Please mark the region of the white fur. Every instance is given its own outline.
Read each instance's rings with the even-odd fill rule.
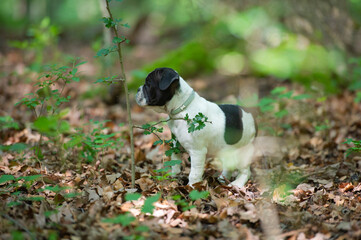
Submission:
[[[202,180],[204,170],[206,155],[212,155],[221,161],[223,166],[223,171],[220,180],[225,177],[229,178],[232,170],[239,170],[239,176],[230,184],[241,187],[246,183],[250,175],[249,165],[252,159],[254,148],[252,143],[255,136],[255,125],[253,117],[250,113],[242,112],[243,134],[239,142],[233,145],[227,144],[224,138],[225,126],[225,114],[217,104],[208,101],[202,97],[195,93],[195,97],[185,110],[177,114],[170,116],[170,120],[168,124],[172,132],[177,138],[180,143],[190,155],[191,159],[191,170],[189,176],[189,186]],[[180,107],[194,90],[180,77],[180,86],[171,100],[161,107],[147,106],[142,87],[138,91],[136,98],[137,103],[141,106],[145,106],[159,112],[163,112],[169,114],[171,111]],[[188,134],[188,127],[186,121],[182,120],[173,120],[171,119],[184,118],[187,113],[190,118],[194,118],[199,113],[203,113],[211,123],[207,122],[205,128]],[[172,168],[172,173],[180,173],[180,165],[177,165]],[[172,160],[181,160],[180,154],[172,154]]]
[[[168,124],[171,130],[175,135],[180,143],[190,155],[191,159],[191,169],[189,177],[189,186],[202,180],[202,176],[204,172],[205,159],[207,154],[213,155],[221,161],[223,165],[223,173],[227,173],[232,170],[236,169],[240,170],[240,174],[232,184],[241,187],[246,183],[249,177],[249,166],[251,162],[253,154],[253,146],[252,142],[255,136],[255,127],[254,120],[251,114],[243,111],[242,117],[243,127],[243,135],[241,139],[237,144],[229,145],[225,142],[224,136],[225,126],[225,115],[217,104],[208,101],[201,97],[196,93],[194,99],[188,107],[183,111],[170,118],[184,118],[187,113],[191,119],[199,113],[203,113],[211,123],[206,123],[206,127],[199,131],[188,133],[188,127],[186,122],[182,120],[170,120]],[[169,102],[165,106],[164,110],[168,113],[180,106],[185,100],[192,93],[193,89],[180,77],[180,88]],[[175,166],[172,172],[176,173],[180,171],[179,166]],[[174,155],[171,159],[180,159],[180,156]]]

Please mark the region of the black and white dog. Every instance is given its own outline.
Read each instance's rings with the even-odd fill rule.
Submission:
[[[157,68],[148,75],[143,86],[139,87],[136,97],[136,102],[141,106],[151,108],[158,112],[168,113],[170,120],[168,124],[172,132],[180,143],[190,155],[191,161],[191,167],[188,184],[192,186],[195,183],[201,181],[203,176],[206,156],[208,154],[212,155],[217,158],[222,162],[223,170],[219,180],[228,179],[231,175],[233,170],[239,170],[239,176],[230,184],[241,187],[247,182],[250,176],[250,166],[254,150],[253,141],[256,134],[256,125],[252,114],[248,113],[236,105],[218,105],[201,97],[181,78],[177,72],[170,68]],[[195,117],[199,113],[203,113],[211,123],[206,123],[205,127],[199,131],[188,133],[188,127],[186,121],[176,119],[183,118],[188,114],[189,118]],[[180,173],[180,166],[177,165],[172,168],[172,173]],[[181,160],[180,154],[174,154],[171,159],[174,160]]]

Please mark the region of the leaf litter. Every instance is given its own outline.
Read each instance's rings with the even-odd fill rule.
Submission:
[[[136,142],[136,189],[130,189],[131,181],[129,162],[129,137],[126,132],[126,126],[120,127],[116,123],[126,120],[124,112],[120,107],[107,107],[93,99],[84,103],[83,113],[67,116],[74,126],[82,126],[88,119],[103,118],[117,119],[108,123],[111,132],[121,131],[125,145],[118,151],[107,151],[93,163],[78,163],[77,159],[67,159],[66,166],[62,165],[50,144],[44,143],[45,157],[40,161],[35,161],[30,154],[23,151],[16,153],[3,151],[0,163],[0,238],[9,239],[17,231],[30,238],[47,238],[55,234],[59,239],[107,239],[129,237],[137,239],[262,239],[272,236],[290,239],[361,239],[361,158],[358,154],[345,155],[348,146],[343,143],[346,138],[361,139],[361,105],[354,103],[352,93],[346,92],[337,96],[332,96],[323,102],[307,99],[292,107],[295,113],[286,116],[283,121],[290,124],[291,128],[284,130],[282,137],[268,137],[267,131],[260,129],[259,147],[252,165],[253,174],[246,186],[240,189],[221,184],[216,180],[220,172],[213,163],[207,163],[205,179],[194,187],[200,192],[206,191],[210,194],[191,200],[192,189],[186,185],[190,166],[187,154],[183,155],[182,171],[178,176],[160,180],[155,177],[160,175],[155,170],[162,168],[167,158],[164,154],[167,146],[152,144],[159,139],[152,135],[143,135],[141,130],[135,130]],[[26,143],[31,144],[39,141],[39,134],[27,127],[18,130],[10,129],[1,131],[2,144]],[[166,116],[133,107],[133,116],[140,125]],[[3,110],[12,113],[24,127],[31,117],[20,112],[25,110],[8,106]],[[329,125],[319,132],[314,128],[324,123],[326,118]],[[311,114],[297,114],[306,104]],[[165,127],[161,137],[170,138],[170,131]],[[137,199],[127,201],[128,194],[139,194]],[[277,124],[278,118],[267,119],[269,124]],[[87,87],[80,82],[78,88],[80,92]],[[16,86],[20,89],[23,83],[19,82]],[[14,93],[12,103],[16,97]]]

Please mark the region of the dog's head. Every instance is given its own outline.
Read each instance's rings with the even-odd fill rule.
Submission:
[[[179,86],[180,85],[179,80],[180,77],[176,71],[170,68],[158,68],[147,75],[144,86],[139,87],[138,91],[136,95],[136,101],[138,105],[143,106],[164,106],[167,102],[171,100]]]

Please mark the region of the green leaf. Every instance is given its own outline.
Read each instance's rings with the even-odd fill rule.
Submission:
[[[125,38],[114,37],[112,41],[114,44],[117,44],[122,42],[125,41]]]
[[[107,218],[102,220],[102,222],[116,224],[120,224],[125,227],[131,224],[136,218],[128,213],[124,213],[126,214],[121,214],[114,218]]]
[[[311,97],[311,95],[307,94],[301,94],[291,97],[296,100],[310,99]]]
[[[17,143],[10,145],[9,151],[20,152],[21,152],[28,148],[28,145],[24,143]]]
[[[176,153],[174,149],[170,149],[166,151],[165,154],[166,156],[170,156],[174,153]]]
[[[116,26],[116,22],[115,22],[109,17],[110,18],[106,17],[104,17],[100,20],[102,20],[107,28],[110,28]]]
[[[271,92],[272,95],[277,95],[287,90],[287,88],[285,87],[278,87],[274,88]]]
[[[149,231],[149,227],[144,225],[140,225],[136,227],[135,230],[135,231],[140,232],[148,232]]]
[[[12,201],[8,203],[7,206],[8,207],[18,206],[24,204],[22,202],[16,201]]]
[[[355,103],[360,103],[361,101],[361,91],[357,91],[359,92],[356,92],[356,96],[354,100]]]
[[[117,50],[117,46],[112,46],[112,47],[100,49],[97,53],[95,57],[107,56],[109,54]]]
[[[26,181],[26,182],[29,181],[35,181],[42,177],[42,175],[28,175],[30,176],[26,176],[18,177],[17,180],[21,180],[22,179]]]
[[[0,145],[0,150],[7,151],[17,152],[21,152],[28,148],[28,145],[23,143],[14,143],[16,144],[8,145]]]
[[[94,82],[95,83],[102,83],[107,81],[104,79],[99,79]]]
[[[26,201],[42,201],[46,198],[42,196],[31,196],[29,197],[23,197],[19,198],[19,200]]]
[[[18,130],[19,128],[19,124],[16,122],[14,120],[11,116],[0,116],[0,129],[6,129],[10,128],[9,129],[13,128]]]
[[[67,186],[61,187],[58,185],[55,186],[47,186],[42,190],[47,190],[57,193],[63,190],[70,189],[72,188]]]
[[[66,198],[72,198],[76,197],[80,195],[80,193],[76,192],[71,192],[63,195],[65,199]]]
[[[16,231],[18,230],[14,231],[14,229],[12,232],[11,230],[11,235],[13,240],[23,240],[25,239],[24,234],[20,231]]]
[[[79,63],[74,66],[77,67],[86,63],[88,62],[86,61],[81,61],[83,62],[79,62]]]
[[[157,193],[156,195],[149,197],[145,200],[144,204],[141,210],[141,212],[146,213],[153,213],[154,208],[153,203],[157,202],[160,198],[160,193]]]
[[[281,110],[275,113],[275,115],[277,118],[281,118],[288,115],[288,111],[286,109],[282,109],[284,110]]]
[[[285,98],[290,99],[292,97],[293,93],[293,91],[288,91],[290,92],[286,92],[284,93],[279,95],[278,97],[281,98]]]
[[[50,211],[46,211],[44,212],[44,216],[47,218],[59,212],[57,211],[59,210],[54,210]]]
[[[162,165],[167,166],[174,166],[182,163],[182,161],[180,160],[172,160],[164,162],[164,164]]]
[[[345,142],[342,143],[345,144],[350,144],[354,142],[354,140],[350,138],[347,138]]]
[[[199,199],[206,198],[208,197],[209,193],[208,191],[202,191],[200,192],[196,190],[194,190],[189,193],[189,197],[194,201]]]
[[[40,132],[44,134],[52,135],[52,136],[56,135],[56,132],[58,124],[58,119],[54,117],[47,117],[44,116],[37,118],[33,124],[33,127]]]
[[[16,179],[15,178],[13,175],[1,175],[0,178],[0,184],[4,183],[8,181],[12,181]]]
[[[60,133],[62,133],[66,132],[70,130],[70,123],[64,120],[59,120],[59,116],[49,116],[47,117],[43,116],[45,117],[40,117],[33,122],[33,127],[40,132],[51,137],[56,136]]]
[[[127,23],[123,24],[120,25],[127,28],[130,28],[130,25]]]
[[[139,193],[127,193],[125,196],[125,200],[127,201],[138,200],[142,195]]]
[[[162,140],[158,140],[154,142],[153,145],[155,146],[159,144],[160,144],[160,145],[164,143],[164,141]]]
[[[67,149],[72,148],[75,146],[76,146],[80,145],[83,141],[83,137],[79,135],[74,135],[76,136],[72,136],[71,139],[72,140],[70,140],[64,144],[64,147],[67,151]]]
[[[147,123],[148,124],[143,124],[142,127],[142,129],[147,129],[151,127],[151,125]]]

